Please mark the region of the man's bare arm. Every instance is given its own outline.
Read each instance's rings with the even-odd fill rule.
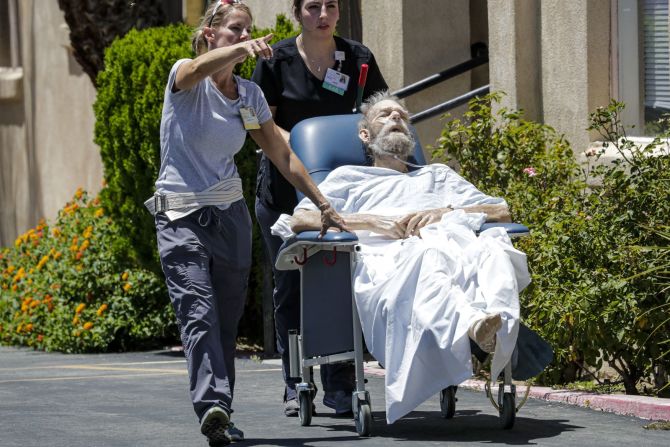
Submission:
[[[405,230],[398,217],[394,217],[364,214],[350,214],[341,216],[347,224],[348,228],[353,231],[360,230],[366,230],[371,231],[397,239],[403,238]],[[302,210],[297,210],[291,218],[291,228],[296,234],[303,231],[316,230],[321,229],[320,213],[318,211]]]
[[[486,222],[511,222],[511,215],[509,209],[506,205],[492,204],[484,204],[480,205],[475,205],[461,208],[467,213],[474,213],[479,212],[487,214]]]
[[[404,237],[409,237],[413,235],[419,235],[419,230],[425,226],[440,221],[443,215],[454,210],[454,208],[448,207],[418,211],[404,216],[399,222],[405,226],[405,232]],[[487,204],[475,205],[461,208],[467,213],[486,213],[486,222],[511,222],[511,217],[508,209],[506,205]]]

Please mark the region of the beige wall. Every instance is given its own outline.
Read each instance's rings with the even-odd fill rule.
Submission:
[[[541,68],[540,53],[540,26],[539,22],[540,0],[489,0],[488,5],[488,13],[490,40],[489,50],[490,58],[489,66],[492,91],[501,91],[507,94],[500,105],[512,109],[524,109],[528,119],[542,120]]]
[[[261,28],[269,28],[274,27],[277,15],[281,13],[285,14],[289,18],[293,19],[292,8],[292,0],[245,0],[245,4],[249,6],[254,16],[254,24]]]
[[[96,93],[90,80],[82,71],[67,49],[68,35],[63,16],[56,2],[46,2],[34,0],[23,0],[18,4],[21,29],[20,41],[24,73],[22,100],[17,102],[0,101],[0,138],[3,164],[0,168],[0,178],[3,212],[0,216],[0,245],[8,245],[20,233],[35,225],[40,218],[53,219],[80,186],[94,194],[101,188],[102,172],[99,150],[93,143],[94,118],[92,108]]]
[[[608,102],[611,88],[610,73],[610,0],[582,0],[570,2],[570,8],[561,0],[489,0],[490,62],[490,71],[492,90],[504,91],[507,95],[502,104],[507,107],[526,110],[527,117],[551,125],[566,136],[576,153],[583,151],[596,136],[586,132],[589,113]]]

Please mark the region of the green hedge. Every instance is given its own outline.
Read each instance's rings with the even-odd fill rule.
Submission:
[[[606,145],[627,156],[614,164],[595,166],[602,151],[590,151],[587,155],[588,165],[578,164],[568,143],[550,127],[525,120],[521,113],[500,108],[495,113],[490,105],[500,100],[499,94],[472,102],[464,120],[451,120],[445,126],[435,152],[437,158],[457,160],[465,177],[487,192],[507,198],[515,220],[531,227],[531,236],[518,241],[518,247],[527,253],[533,282],[520,296],[524,321],[550,341],[555,350],[555,360],[542,379],[549,383],[561,383],[583,378],[592,379],[605,362],[619,373],[627,393],[633,394],[643,389],[658,393],[667,381],[670,359],[667,355],[670,342],[670,326],[664,312],[668,302],[667,278],[652,274],[668,264],[662,253],[667,253],[668,237],[663,237],[670,213],[670,156],[667,149],[652,158],[649,153],[660,141],[640,150],[627,138],[619,118],[623,105],[615,102],[592,113],[590,130],[599,131]]]
[[[190,47],[191,28],[184,25],[139,30],[133,30],[110,46],[105,52],[105,70],[98,76],[98,94],[94,109],[96,117],[95,142],[100,146],[106,183],[101,195],[105,207],[127,237],[134,251],[134,256],[141,265],[156,272],[160,272],[153,219],[143,206],[143,201],[152,195],[160,163],[159,127],[165,86],[170,69],[177,59],[193,56]],[[247,305],[240,327],[240,334],[258,342],[262,337],[261,293],[262,287],[262,257],[259,233],[253,211],[257,165],[256,145],[249,139],[235,159],[243,182],[245,197],[254,220],[253,261]],[[274,33],[273,43],[296,33],[290,21],[283,16],[279,16],[274,29],[253,29],[253,37]],[[238,67],[237,74],[249,79],[256,61],[249,59]]]

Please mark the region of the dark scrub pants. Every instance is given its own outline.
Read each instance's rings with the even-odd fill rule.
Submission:
[[[251,220],[244,199],[233,203],[226,211],[215,207],[205,207],[171,223],[162,213],[155,216],[159,253],[170,297],[177,319],[187,362],[190,385],[190,393],[196,414],[199,420],[212,405],[219,405],[230,414],[235,380],[234,360],[238,324],[243,312],[251,263]]]
[[[298,270],[284,271],[275,269],[275,264],[278,252],[283,242],[281,238],[271,234],[270,228],[282,214],[266,206],[260,200],[256,200],[255,210],[266,248],[272,264],[275,285],[273,297],[277,349],[281,355],[283,375],[287,388],[286,400],[296,399],[295,381],[288,380],[289,374],[288,331],[292,329],[300,329],[300,275]],[[348,363],[331,364],[321,365],[321,380],[324,391],[328,392],[341,391],[352,392],[354,387],[354,369],[352,364]]]

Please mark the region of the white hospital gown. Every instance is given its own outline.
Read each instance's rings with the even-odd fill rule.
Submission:
[[[503,327],[498,331],[492,371],[496,376],[511,357],[516,342],[519,314],[518,294],[530,281],[524,254],[513,247],[505,231],[496,228],[474,235],[486,216],[457,210],[444,215],[441,222],[424,227],[419,236],[397,241],[368,231],[358,231],[361,259],[355,267],[354,293],[368,349],[385,368],[385,394],[387,422],[392,423],[447,386],[456,385],[472,376],[471,354],[467,330],[471,323],[485,313],[502,313]],[[455,208],[483,204],[505,204],[504,200],[485,195],[445,165],[433,164],[406,174],[386,168],[350,166],[335,169],[318,187],[339,214],[361,213],[401,216],[409,212],[449,206]],[[284,215],[273,227],[273,232],[285,238],[290,236],[289,216]],[[306,198],[295,209],[317,209]]]

